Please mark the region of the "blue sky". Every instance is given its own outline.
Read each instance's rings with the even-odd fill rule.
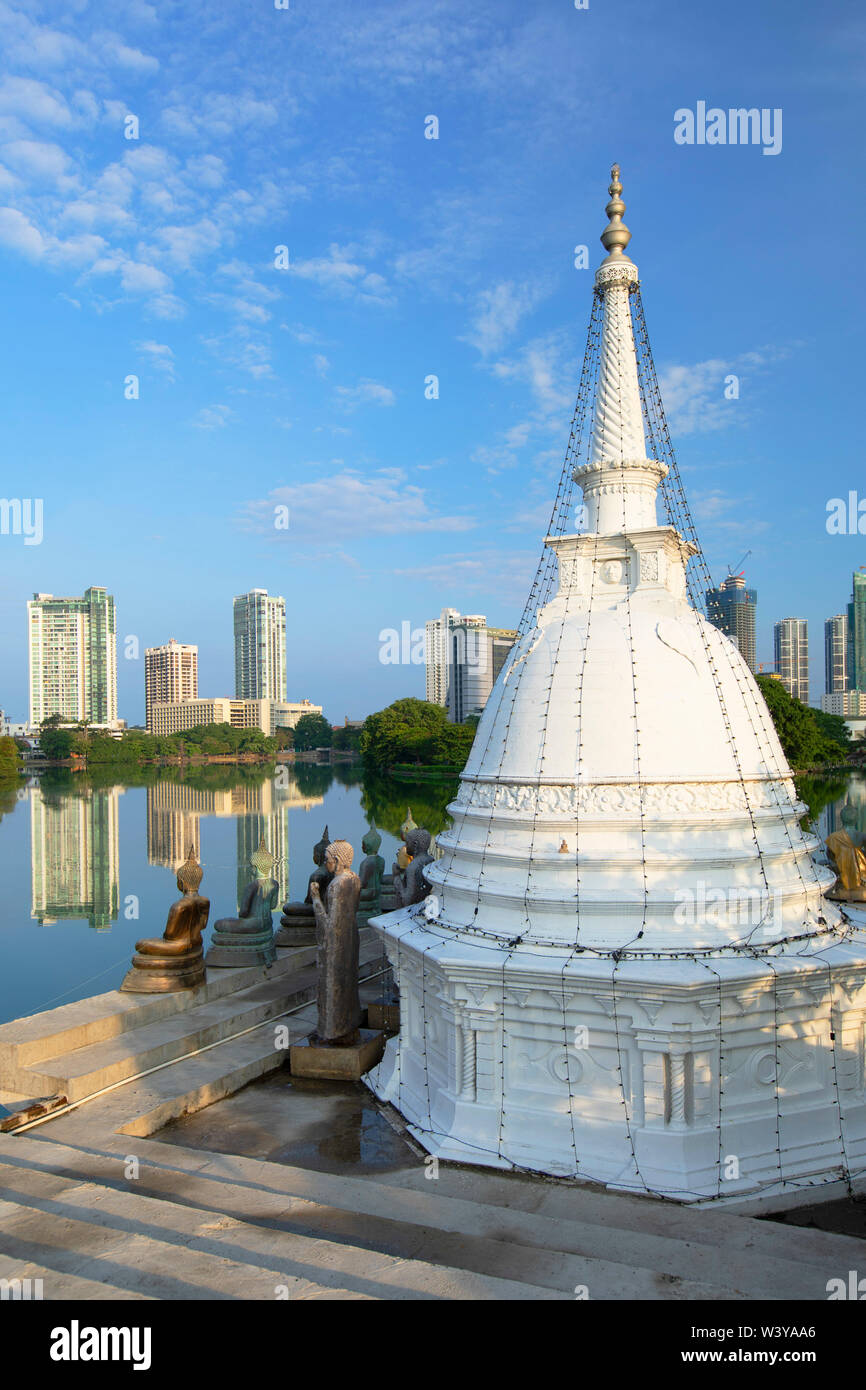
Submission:
[[[219,4],[0,3],[0,278],[5,330],[0,338],[0,495],[45,500],[42,545],[0,535],[0,707],[26,718],[26,600],[35,590],[73,594],[100,583],[116,594],[120,638],[198,642],[202,694],[233,694],[232,595],[257,586],[288,598],[289,698],[313,698],[336,723],[423,690],[423,668],[381,665],[379,631],[422,622],[447,604],[514,626],[531,581],[564,453],[583,349],[611,161],[618,160],[654,350],[681,468],[712,572],[719,578],[751,548],[745,572],[759,594],[759,659],[772,662],[772,621],[799,615],[809,619],[813,700],[823,687],[823,618],[844,608],[854,567],[866,563],[866,537],[826,534],[827,499],[866,489],[862,457],[863,13],[854,5],[645,3],[490,0],[289,0],[220,0]],[[675,110],[707,106],[783,109],[783,148],[675,144]],[[119,712],[133,723],[143,717],[143,661],[125,660],[120,641]],[[590,246],[590,270],[574,269],[574,246]],[[277,504],[290,505],[289,530],[272,525]],[[127,375],[140,377],[140,399],[123,398]],[[740,377],[739,399],[723,397],[728,374]],[[439,377],[439,399],[424,399],[425,377]],[[139,140],[124,139],[126,116],[139,118]],[[427,116],[438,116],[439,140],[424,139]],[[289,246],[288,270],[273,264],[278,245]]]

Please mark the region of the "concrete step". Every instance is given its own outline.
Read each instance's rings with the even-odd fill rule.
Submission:
[[[863,1258],[863,1242],[857,1238],[761,1220],[718,1206],[689,1207],[651,1197],[613,1192],[593,1184],[575,1184],[539,1175],[515,1174],[440,1162],[437,1186],[442,1195],[473,1200],[483,1182],[485,1203],[560,1220],[577,1221],[608,1230],[615,1229],[720,1249],[741,1249],[797,1263],[814,1263],[823,1268],[828,1260]],[[420,1166],[385,1173],[378,1181],[386,1185],[423,1191],[429,1185]],[[810,1196],[807,1188],[802,1194],[805,1201]]]
[[[476,1237],[573,1255],[647,1273],[666,1282],[664,1295],[636,1291],[632,1297],[674,1296],[686,1282],[713,1288],[721,1297],[825,1298],[827,1279],[837,1276],[839,1267],[856,1268],[863,1246],[854,1238],[778,1225],[713,1210],[688,1211],[667,1204],[606,1192],[588,1192],[576,1187],[541,1185],[563,1200],[546,1212],[501,1204],[501,1177],[484,1170],[459,1170],[462,1196],[450,1196],[442,1181],[447,1165],[440,1165],[440,1179],[407,1187],[404,1172],[374,1179],[341,1177],[257,1160],[160,1145],[158,1141],[139,1139],[132,1147],[142,1160],[148,1189],[171,1200],[179,1169],[203,1183],[226,1183],[231,1194],[215,1199],[206,1187],[196,1188],[195,1200],[206,1206],[221,1200],[223,1210],[245,1215],[253,1198],[270,1220],[287,1210],[293,1229],[326,1231],[336,1238],[375,1243],[382,1223],[392,1222],[389,1249],[408,1251],[418,1231],[423,1233],[429,1255],[434,1231],[443,1257],[451,1260],[449,1238]],[[239,1209],[224,1204],[235,1198],[238,1184],[247,1190]],[[110,1167],[98,1171],[105,1179],[118,1159],[102,1149]]]
[[[0,1278],[7,1280],[31,1280],[31,1299],[21,1301],[39,1301],[35,1294],[35,1281],[41,1281],[41,1301],[77,1301],[152,1300],[154,1295],[133,1290],[110,1287],[99,1280],[85,1278],[69,1273],[65,1273],[31,1261],[19,1260],[0,1254]],[[14,1294],[10,1293],[9,1297],[14,1299]]]
[[[65,1173],[6,1165],[0,1165],[0,1250],[22,1261],[38,1252],[41,1268],[90,1277],[98,1265],[112,1286],[173,1298],[277,1298],[284,1288],[290,1298],[318,1297],[474,1300],[570,1298],[573,1294],[531,1285],[515,1275],[520,1263],[511,1255],[510,1274],[502,1278],[437,1264],[423,1258],[398,1257],[345,1243],[286,1232],[177,1202],[168,1202],[143,1194],[131,1183],[122,1190],[93,1182],[71,1181]],[[51,1237],[51,1249],[46,1248],[46,1233]]]
[[[756,1294],[769,1297],[816,1297],[814,1282],[795,1282],[796,1269],[767,1268],[760,1262],[721,1276],[716,1252],[693,1251],[677,1242],[619,1241],[615,1249],[605,1248],[602,1232],[589,1242],[577,1223],[557,1222],[491,1207],[479,1200],[461,1201],[439,1196],[432,1181],[426,1193],[405,1192],[399,1205],[399,1191],[364,1179],[348,1179],[252,1161],[173,1148],[167,1159],[159,1144],[144,1140],[132,1145],[141,1165],[135,1191],[204,1211],[218,1209],[224,1216],[279,1229],[288,1234],[355,1246],[401,1259],[423,1259],[429,1263],[527,1283],[547,1290],[547,1297],[574,1297],[576,1288],[585,1286],[591,1298],[729,1300]],[[33,1141],[20,1154],[14,1145],[0,1151],[0,1185],[15,1185],[8,1169],[14,1164],[32,1165],[126,1191],[123,1163],[129,1155],[86,1152],[63,1145]],[[160,1166],[180,1153],[184,1169]],[[772,1281],[781,1282],[781,1291],[774,1294]]]
[[[261,982],[230,997],[208,1002],[175,1015],[75,1050],[64,1056],[44,1060],[30,1073],[45,1094],[56,1092],[66,1095],[69,1101],[76,1101],[114,1083],[162,1064],[186,1057],[193,1052],[277,1016],[296,1003],[305,1001],[314,986],[304,972]]]
[[[315,998],[317,969],[307,958],[309,952],[294,949],[292,968],[274,969],[266,978],[260,969],[255,980],[245,987],[222,993],[153,1018],[148,1010],[140,1012],[138,1026],[131,1026],[129,1012],[119,1014],[117,1032],[57,1054],[45,1055],[23,1067],[17,1059],[9,1060],[6,1072],[0,1071],[3,1083],[28,1095],[63,1094],[72,1103],[117,1082],[184,1057]],[[369,936],[362,946],[360,972],[362,980],[378,970],[382,956]],[[40,1036],[41,1048],[55,1047],[59,1038],[69,1038],[69,1030],[65,1028],[51,1040]],[[108,1015],[100,1015],[100,1031],[108,1024]],[[226,974],[240,976],[249,973],[230,969]],[[86,1028],[80,1036],[91,1036]]]
[[[200,1110],[234,1093],[250,1082],[286,1064],[287,1051],[275,1048],[273,1029],[265,1027],[245,1037],[226,1042],[197,1057],[187,1057],[171,1066],[124,1089],[123,1093],[91,1104],[100,1105],[100,1122],[107,1122],[121,1135],[146,1137],[156,1132],[171,1120]],[[308,1026],[296,1030],[291,1018],[285,1020],[291,1041],[300,1041],[308,1030]]]
[[[208,971],[206,984],[198,989],[165,995],[136,995],[115,990],[5,1023],[0,1026],[0,1079],[20,1069],[26,1070],[49,1057],[57,1057],[75,1049],[88,1046],[245,989],[264,980],[292,974],[315,962],[315,947],[279,951],[277,961],[270,967],[248,967]],[[18,1089],[10,1081],[9,1089]]]

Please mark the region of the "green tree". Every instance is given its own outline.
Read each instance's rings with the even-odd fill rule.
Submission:
[[[360,749],[367,765],[382,769],[401,764],[416,764],[420,766],[464,766],[474,739],[474,726],[449,723],[444,707],[414,698],[405,698],[368,717],[361,732]]]
[[[73,739],[71,731],[57,728],[55,723],[47,721],[41,726],[39,741],[40,750],[46,758],[52,761],[62,761],[71,757],[73,750]]]
[[[333,737],[332,748],[343,751],[359,751],[362,728],[351,726],[344,726],[333,731]]]
[[[19,752],[14,739],[10,737],[1,737],[0,742],[0,781],[8,781],[17,778],[19,771]]]
[[[822,714],[792,697],[781,682],[769,676],[759,675],[756,679],[765,700],[787,759],[794,770],[805,769],[819,765],[845,762],[848,757],[850,738],[844,721],[836,717]]]
[[[294,728],[294,747],[296,751],[308,751],[323,747],[331,747],[333,731],[330,725],[322,715],[316,714],[307,714],[300,718]]]

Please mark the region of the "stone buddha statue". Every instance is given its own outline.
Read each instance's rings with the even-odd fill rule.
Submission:
[[[206,966],[219,968],[244,966],[271,965],[275,959],[272,913],[277,901],[279,886],[272,874],[275,861],[262,836],[259,847],[250,858],[255,875],[243,892],[236,918],[221,919],[214,924],[211,946],[206,958]]]
[[[396,859],[389,874],[383,874],[380,901],[382,911],[388,911],[396,909],[400,904],[397,898],[395,885],[398,877],[408,868],[411,857],[406,847],[407,836],[418,826],[412,817],[411,807],[407,805],[407,816],[400,828],[400,837],[403,843],[398,851]]]
[[[378,852],[381,845],[381,836],[374,823],[367,832],[362,841],[362,848],[366,856],[360,865],[359,876],[361,887],[358,911],[358,922],[359,928],[366,925],[370,918],[377,915],[381,908],[381,885],[386,862]]]
[[[206,974],[203,954],[202,933],[207,925],[210,901],[197,893],[204,873],[196,859],[194,849],[190,847],[186,861],[177,869],[177,885],[183,895],[169,910],[162,938],[144,939],[137,941],[131,967],[120,988],[127,992],[154,993],[171,992],[194,988],[205,983]]]
[[[846,830],[834,832],[827,836],[826,845],[828,856],[837,874],[836,883],[826,896],[832,899],[853,902],[866,902],[866,854],[863,849],[855,845]]]
[[[405,848],[410,861],[404,869],[398,871],[395,865],[394,889],[398,907],[405,907],[422,901],[430,892],[430,887],[423,875],[423,869],[434,860],[429,853],[430,833],[426,830],[417,826],[408,833]]]
[[[311,891],[314,882],[319,885],[320,894],[324,894],[333,876],[325,866],[326,852],[330,842],[327,824],[321,839],[313,848],[314,869],[309,878],[306,898],[302,901],[284,903],[279,929],[275,938],[275,946],[291,946],[315,944],[315,919],[312,902]]]
[[[316,1045],[336,1046],[352,1044],[357,1040],[361,1017],[358,981],[359,935],[356,917],[361,889],[361,880],[351,869],[354,852],[350,843],[338,839],[327,847],[324,862],[331,876],[323,901],[318,880],[311,881],[310,890],[316,922],[318,970],[318,1015]]]

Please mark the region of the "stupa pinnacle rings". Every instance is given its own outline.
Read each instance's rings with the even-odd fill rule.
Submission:
[[[609,219],[608,226],[601,235],[600,240],[609,254],[604,265],[613,262],[619,263],[629,258],[624,256],[624,252],[631,239],[631,233],[621,220],[626,206],[621,197],[622,185],[619,179],[619,166],[614,164],[611,171],[611,183],[609,187],[611,198],[605,209]]]

